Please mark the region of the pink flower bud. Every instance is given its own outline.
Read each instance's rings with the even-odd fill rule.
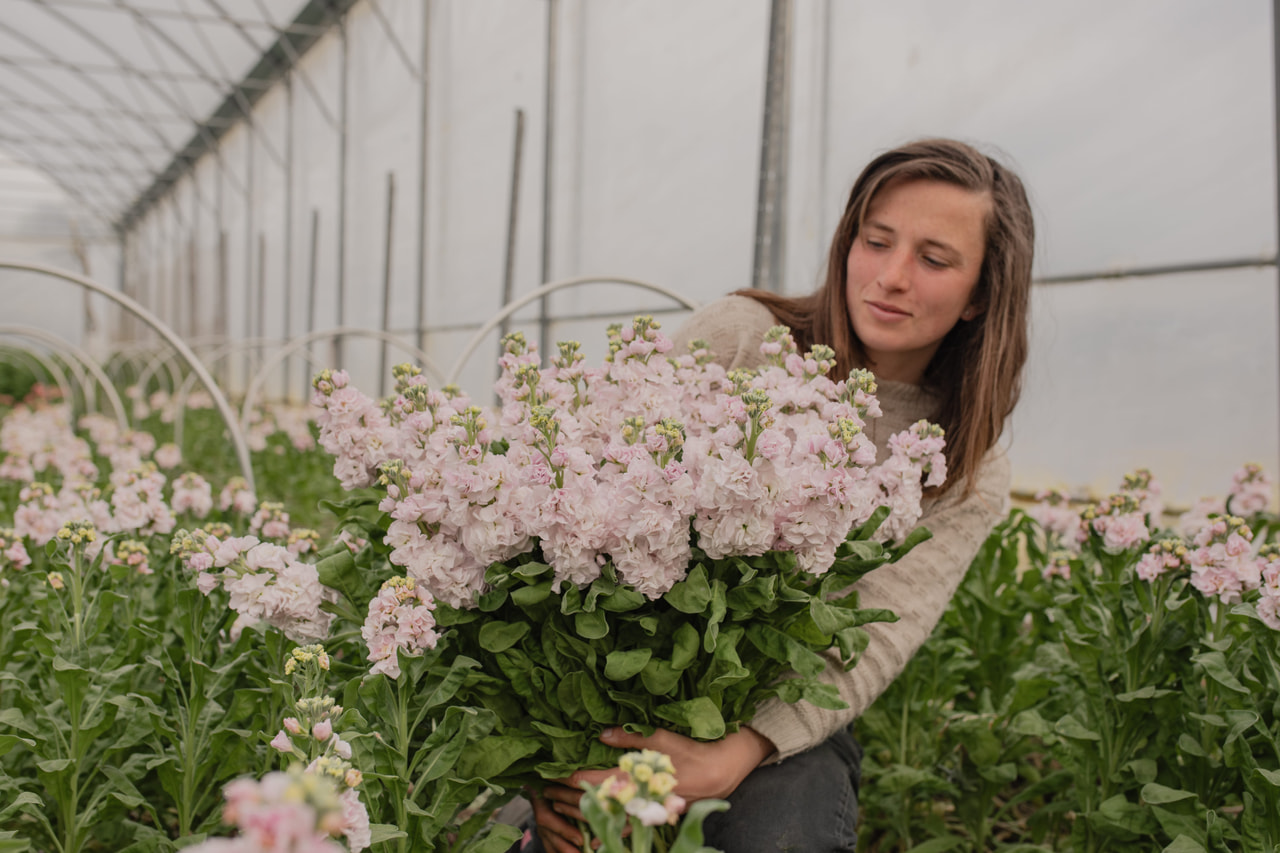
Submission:
[[[332,734],[333,730],[332,723],[327,719],[316,724],[311,731],[316,740],[320,742],[326,741]]]
[[[296,718],[290,717],[286,717],[283,721],[284,728],[291,734],[296,735],[302,734],[303,730],[300,723]]]
[[[292,753],[293,749],[293,745],[286,731],[281,730],[274,739],[270,742],[270,746],[283,753]]]
[[[334,750],[341,758],[349,760],[351,758],[352,752],[350,744],[339,737],[335,737]]]

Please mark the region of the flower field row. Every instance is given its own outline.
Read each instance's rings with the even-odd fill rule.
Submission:
[[[252,439],[258,495],[237,478],[217,421],[193,405],[180,449],[174,443],[172,399],[133,392],[137,431],[37,396],[0,410],[0,850],[267,850],[506,850],[520,832],[492,821],[493,810],[530,781],[618,760],[594,738],[605,724],[660,724],[703,738],[723,735],[769,697],[839,704],[817,677],[820,650],[836,646],[851,666],[864,642],[859,625],[891,616],[833,594],[912,547],[922,491],[946,475],[938,432],[923,424],[896,438],[890,459],[878,466],[860,427],[876,408],[870,376],[829,383],[822,352],[798,355],[783,332],[769,338],[773,365],[757,376],[724,374],[697,354],[669,360],[654,323],[614,331],[606,366],[588,369],[570,344],[544,370],[518,336],[507,341],[499,411],[483,412],[453,390],[431,390],[406,366],[387,401],[369,400],[333,371],[318,376],[314,421],[278,412],[258,419]],[[1225,501],[1200,505],[1167,529],[1156,482],[1139,473],[1107,500],[1073,509],[1057,496],[1032,511],[1015,510],[988,540],[938,630],[891,688],[856,724],[865,749],[861,836],[866,850],[1273,850],[1280,842],[1280,562],[1265,476],[1245,468]]]
[[[1280,845],[1280,566],[1269,480],[1253,465],[1238,471],[1226,498],[1208,499],[1167,524],[1156,483],[1146,470],[1128,476],[1116,495],[1074,509],[1057,493],[1026,511],[1015,509],[987,540],[936,632],[898,680],[855,725],[866,750],[862,836],[866,850],[1268,851]]]

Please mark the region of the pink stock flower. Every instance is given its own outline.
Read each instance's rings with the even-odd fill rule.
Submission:
[[[1272,482],[1259,465],[1251,463],[1244,466],[1233,475],[1233,482],[1226,502],[1227,510],[1232,514],[1238,516],[1249,516],[1266,510],[1271,503],[1273,488]]]
[[[173,484],[170,505],[174,515],[190,514],[198,518],[205,518],[213,508],[212,486],[202,477],[194,473],[184,473]]]
[[[1226,605],[1241,601],[1243,592],[1258,588],[1262,579],[1262,567],[1252,548],[1253,532],[1240,517],[1226,515],[1214,519],[1196,536],[1190,558],[1192,585],[1205,596],[1218,596]]]
[[[271,747],[283,753],[293,753],[294,746],[288,732],[282,729],[270,742]]]
[[[1070,507],[1068,497],[1063,492],[1056,490],[1040,491],[1036,496],[1037,503],[1027,513],[1048,532],[1067,547],[1076,547],[1087,538],[1087,532],[1082,523],[1079,512]]]
[[[180,464],[182,460],[181,450],[174,443],[167,443],[157,448],[153,456],[156,465],[162,469],[168,470],[173,468]]]
[[[391,561],[436,599],[469,608],[485,590],[485,570],[537,547],[553,569],[555,585],[592,583],[609,563],[631,587],[656,598],[685,576],[695,545],[712,558],[790,549],[802,569],[818,574],[827,571],[848,531],[884,504],[892,511],[877,538],[898,540],[918,523],[924,491],[944,483],[946,468],[942,431],[923,422],[893,439],[890,461],[876,467],[876,447],[863,431],[866,418],[879,415],[873,376],[862,371],[839,383],[827,378],[835,356],[827,347],[799,354],[784,331],[766,340],[772,364],[753,376],[707,363],[706,354],[666,358],[671,346],[651,318],[639,318],[629,327],[612,328],[604,367],[586,368],[575,344],[562,345],[550,368],[539,370],[536,349],[518,334],[505,338],[498,389],[502,410],[488,414],[460,395],[428,389],[419,371],[398,365],[395,391],[382,407],[355,389],[342,371],[321,371],[314,382],[320,445],[335,456],[335,474],[347,488],[376,484],[386,491],[379,507],[392,518],[386,536]],[[400,641],[384,630],[371,628],[366,639],[376,669],[391,672]]]
[[[369,659],[375,663],[370,672],[384,673],[391,678],[398,678],[400,674],[397,652],[401,649],[410,655],[435,647],[438,637],[434,630],[435,622],[431,612],[434,608],[434,602],[424,586],[412,578],[394,577],[383,583],[377,596],[370,601],[368,615],[362,629],[362,635],[369,650]]]

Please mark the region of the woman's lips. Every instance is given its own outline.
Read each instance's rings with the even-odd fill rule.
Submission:
[[[900,320],[909,317],[910,313],[906,311],[887,304],[873,301],[867,301],[866,304],[874,316],[880,319],[889,320]]]

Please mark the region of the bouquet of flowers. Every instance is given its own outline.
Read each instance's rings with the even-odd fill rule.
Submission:
[[[412,664],[413,677],[434,679],[433,715],[452,705],[482,709],[493,725],[467,745],[455,771],[502,785],[558,777],[584,766],[609,766],[618,756],[596,739],[605,725],[659,726],[711,740],[750,720],[761,702],[771,697],[843,708],[835,689],[818,677],[833,658],[850,668],[866,643],[860,625],[894,615],[859,609],[852,584],[865,573],[895,559],[929,534],[915,528],[923,490],[945,478],[942,430],[923,421],[891,439],[889,457],[881,463],[863,425],[879,413],[872,374],[858,370],[841,382],[827,378],[835,353],[822,345],[802,355],[785,327],[772,329],[762,347],[769,363],[758,371],[724,371],[700,341],[678,357],[652,317],[640,317],[630,327],[612,326],[604,365],[588,367],[577,343],[561,343],[548,368],[519,332],[504,338],[498,409],[484,410],[454,388],[430,389],[420,372],[406,364],[395,368],[395,392],[380,404],[355,389],[344,372],[323,370],[314,381],[321,445],[335,456],[335,475],[358,494],[346,506],[347,520],[371,541],[363,557],[344,548],[318,565],[321,580],[355,602],[370,600],[363,630],[376,678],[395,679]],[[355,564],[387,572],[401,570],[373,595]]]

